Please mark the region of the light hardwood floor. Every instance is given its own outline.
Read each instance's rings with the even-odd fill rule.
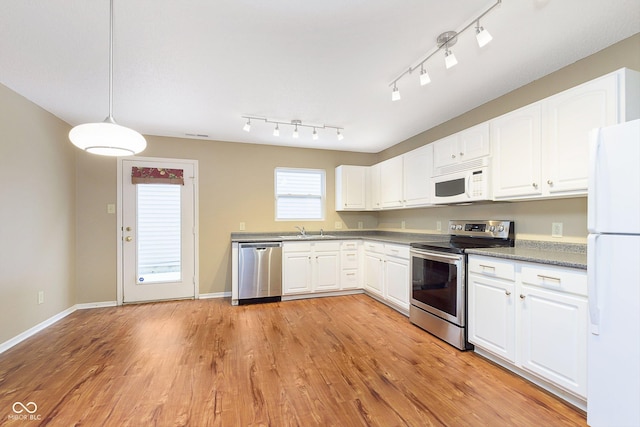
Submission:
[[[553,426],[586,425],[585,416],[577,410],[518,377],[470,352],[460,352],[409,323],[407,318],[362,294],[237,307],[231,307],[228,300],[180,301],[78,311],[26,341],[0,355],[0,425],[105,426]],[[26,423],[10,419],[13,402],[36,402],[38,420]]]

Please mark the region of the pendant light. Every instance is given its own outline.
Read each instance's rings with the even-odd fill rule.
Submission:
[[[129,128],[117,124],[113,117],[113,16],[113,0],[110,0],[110,22],[109,45],[109,115],[103,122],[82,124],[74,127],[69,133],[69,139],[76,146],[90,153],[107,156],[127,156],[139,153],[146,148],[146,140],[141,134]]]

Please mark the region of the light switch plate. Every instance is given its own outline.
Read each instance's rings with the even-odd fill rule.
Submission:
[[[442,231],[442,223],[441,221],[437,221],[436,224],[436,231]]]
[[[240,222],[239,225],[239,230],[242,231],[246,230],[246,226],[245,222]]]
[[[107,213],[110,214],[115,214],[116,209],[115,208],[115,204],[110,204],[112,203],[108,204],[107,205]]]
[[[563,223],[559,222],[556,222],[552,223],[552,234],[551,232],[552,237],[554,237],[559,238],[563,236]]]

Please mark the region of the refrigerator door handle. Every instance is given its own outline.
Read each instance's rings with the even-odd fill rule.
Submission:
[[[587,266],[588,303],[590,318],[590,330],[593,335],[599,335],[600,315],[598,304],[598,296],[596,279],[597,275],[596,266],[596,251],[598,235],[596,234],[588,234],[587,259]]]
[[[590,131],[589,158],[588,191],[588,195],[587,199],[588,205],[588,210],[587,227],[589,233],[596,233],[597,223],[597,205],[596,194],[598,194],[596,189],[597,185],[598,156],[601,143],[601,132],[600,128]]]

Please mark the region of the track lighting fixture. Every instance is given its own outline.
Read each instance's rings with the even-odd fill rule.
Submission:
[[[275,127],[273,131],[273,136],[280,136],[280,132],[279,125],[287,125],[293,127],[292,138],[300,138],[299,128],[309,128],[313,129],[311,136],[313,140],[319,140],[319,135],[318,130],[327,129],[335,129],[337,132],[337,139],[340,140],[344,139],[344,135],[342,133],[343,128],[336,126],[321,124],[323,125],[315,124],[305,124],[300,120],[296,119],[288,122],[268,119],[264,117],[250,116],[242,116],[242,118],[247,119],[247,121],[242,129],[249,132],[251,127],[251,120],[260,121],[271,124],[275,124]]]
[[[419,81],[421,86],[427,85],[431,82],[431,78],[425,69],[424,64],[432,57],[442,49],[445,53],[445,68],[449,69],[455,66],[458,62],[454,54],[450,49],[457,41],[458,36],[475,24],[476,39],[480,48],[484,47],[492,40],[492,36],[480,24],[480,19],[496,7],[501,4],[502,0],[495,0],[497,1],[478,16],[467,22],[471,22],[458,31],[448,31],[439,35],[436,40],[437,44],[427,56],[415,65],[408,68],[392,81],[389,85],[392,89],[392,101],[397,101],[401,99],[399,91],[397,87],[397,82],[406,75],[410,74],[419,69]]]

